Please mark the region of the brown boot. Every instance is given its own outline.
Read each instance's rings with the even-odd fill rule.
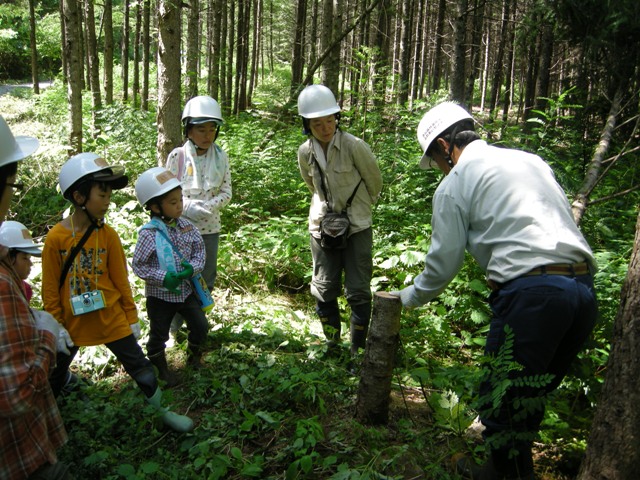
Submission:
[[[169,369],[164,351],[160,352],[160,353],[150,356],[149,355],[149,359],[153,365],[157,368],[158,372],[158,376],[160,380],[164,381],[166,388],[171,388],[177,385],[179,381],[178,377]]]

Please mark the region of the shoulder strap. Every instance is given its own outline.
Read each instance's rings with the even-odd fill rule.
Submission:
[[[184,260],[184,257],[169,237],[163,230],[159,228],[155,230],[160,233],[168,242],[171,246],[174,251],[178,256],[181,260]]]
[[[321,187],[323,191],[325,198],[325,202],[326,200],[328,205],[328,200],[327,190],[324,181],[324,173],[321,168],[317,159],[313,155],[313,159],[316,163],[320,172]],[[345,207],[343,211],[345,213],[350,206],[356,194],[359,187],[363,180],[361,177],[353,192],[347,201]]]
[[[99,228],[92,224],[86,231],[78,243],[74,247],[69,254],[61,270],[59,282],[59,288],[62,288],[62,286],[70,268],[75,258],[83,246],[86,242],[93,231]]]

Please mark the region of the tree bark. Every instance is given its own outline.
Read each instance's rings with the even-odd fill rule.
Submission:
[[[97,46],[93,0],[84,0],[85,12],[85,26],[87,34],[87,56],[89,60],[89,68],[90,86],[92,94],[92,116],[93,120],[94,134],[98,131],[98,122],[96,114],[102,107],[101,93],[100,80],[99,82],[100,74],[99,59],[97,51]]]
[[[150,74],[149,70],[150,56],[150,0],[143,0],[143,23],[142,34],[143,62],[142,81],[141,104],[141,108],[144,112],[148,110],[149,87]]]
[[[199,11],[199,0],[189,0],[189,4],[187,4],[187,22],[186,49],[187,53],[186,58],[185,86],[184,97],[185,104],[190,99],[198,94],[198,63],[200,39],[200,29],[199,22],[200,18]]]
[[[391,382],[399,340],[400,321],[402,305],[400,298],[385,292],[377,292],[374,297],[373,312],[367,340],[365,353],[356,405],[356,418],[360,423],[376,425],[386,424],[388,420],[388,408],[390,400]]]
[[[35,0],[29,0],[29,10],[30,32],[31,69],[33,86],[33,91],[36,95],[40,93],[39,86],[38,59],[36,40],[35,4],[34,4]]]
[[[113,0],[104,0],[104,13],[103,17],[104,27],[104,66],[103,81],[105,92],[105,103],[109,105],[113,103],[113,73],[114,51],[113,24],[112,16],[113,4]]]
[[[640,467],[640,410],[637,406],[640,402],[640,390],[636,387],[640,373],[640,214],[637,221],[634,247],[626,279],[621,292],[621,303],[615,321],[606,375],[592,426],[585,457],[578,476],[577,480],[612,480],[637,478]]]
[[[291,84],[291,88],[294,89],[301,83],[303,75],[304,59],[304,48],[305,28],[307,13],[307,0],[297,0],[296,19],[294,33],[293,49],[291,67],[292,75]]]
[[[158,165],[163,165],[168,155],[172,149],[181,143],[181,97],[180,92],[181,88],[180,49],[180,4],[172,0],[159,0],[158,5],[158,93],[157,122],[158,128],[157,151],[157,159]]]
[[[128,73],[129,61],[129,45],[130,29],[129,20],[130,10],[128,1],[125,1],[123,6],[124,12],[123,27],[121,45],[121,56],[122,78],[123,86],[122,99],[124,102],[128,101],[129,75]]]
[[[618,117],[620,113],[621,105],[624,90],[621,85],[616,91],[614,96],[606,123],[601,134],[600,140],[596,149],[593,155],[583,183],[572,204],[572,211],[576,224],[579,226],[583,217],[589,202],[589,196],[599,181],[603,160],[609,148]]]
[[[72,156],[82,151],[82,96],[83,62],[80,46],[79,30],[80,14],[77,0],[63,0],[64,36],[65,40],[64,49],[68,67],[67,78],[69,113],[69,144],[68,155]]]
[[[466,57],[465,53],[466,47],[466,27],[468,15],[468,0],[457,0],[457,6],[458,10],[454,24],[453,68],[451,74],[451,81],[450,90],[451,98],[461,103],[465,103],[465,90],[466,64]]]

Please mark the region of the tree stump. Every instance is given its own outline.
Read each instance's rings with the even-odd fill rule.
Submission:
[[[385,292],[377,292],[374,297],[372,317],[367,339],[359,386],[355,416],[360,423],[374,425],[386,424],[388,420],[388,409],[390,401],[391,383],[399,340],[400,320],[402,305],[400,298]]]

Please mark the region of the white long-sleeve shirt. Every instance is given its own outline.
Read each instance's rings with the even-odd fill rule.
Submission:
[[[476,140],[464,148],[457,163],[437,189],[433,201],[432,232],[431,246],[426,256],[424,271],[415,278],[413,285],[402,290],[401,295],[404,306],[417,306],[428,302],[441,293],[455,276],[463,264],[465,248],[486,272],[487,278],[499,283],[514,279],[541,265],[557,263],[575,263],[587,261],[594,272],[596,267],[592,251],[576,225],[566,195],[556,180],[551,168],[538,156],[521,151],[491,146],[481,140]]]

